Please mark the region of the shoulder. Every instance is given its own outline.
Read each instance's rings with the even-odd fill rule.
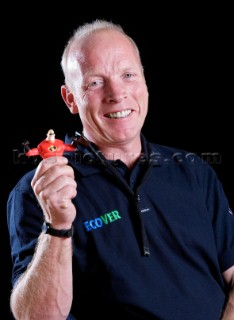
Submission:
[[[182,149],[175,147],[168,146],[149,142],[150,150],[149,158],[158,164],[158,165],[166,167],[170,167],[172,171],[186,173],[195,177],[201,181],[208,180],[212,177],[213,179],[217,179],[217,175],[213,167],[204,159],[199,155],[192,151]]]
[[[11,192],[20,191],[26,191],[24,192],[30,191],[31,193],[32,189],[31,186],[31,182],[36,170],[36,168],[24,174],[19,180],[14,187]]]
[[[35,204],[37,207],[37,202],[36,197],[31,186],[31,182],[34,175],[36,169],[33,169],[22,176],[22,177],[16,184],[10,192],[8,198],[7,202],[7,206],[8,216],[13,216],[18,219],[22,218],[24,214],[23,214],[26,207],[30,207],[31,215],[35,210]],[[33,207],[31,206],[33,203]]]
[[[178,148],[159,144],[149,142],[150,150],[150,156],[154,155],[154,156],[158,157],[158,158],[161,163],[161,164],[166,163],[172,162],[184,164],[191,162],[194,163],[202,163],[202,159],[195,153],[194,152]]]

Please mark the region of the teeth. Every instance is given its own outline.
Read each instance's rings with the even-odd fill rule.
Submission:
[[[131,112],[131,110],[124,110],[122,111],[116,112],[107,114],[106,116],[109,118],[123,118],[128,116]]]

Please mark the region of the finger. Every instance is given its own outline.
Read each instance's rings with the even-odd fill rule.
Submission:
[[[41,177],[35,177],[33,183],[32,181],[32,186],[35,193],[40,193],[41,191],[42,190],[48,186],[50,186],[52,183],[60,178],[65,179],[68,177],[74,180],[74,173],[73,168],[67,165],[63,166],[58,166],[56,165],[47,170]],[[66,183],[66,180],[62,180],[62,182]]]
[[[44,176],[37,180],[37,181],[34,186],[34,190],[35,194],[39,196],[41,199],[45,200],[50,196],[57,193],[61,190],[62,190],[66,187],[70,187],[76,189],[76,183],[74,179],[74,175],[71,176],[62,174],[56,177],[57,178],[50,179],[50,175],[48,178],[44,177]]]
[[[73,221],[76,211],[74,206],[72,200],[76,195],[77,191],[76,186],[76,182],[73,180],[63,186],[60,185],[61,188],[57,189],[55,193],[54,188],[48,188],[44,190],[39,194],[38,199],[43,209],[45,215],[49,217],[49,221],[55,221],[56,223],[59,221]]]
[[[64,166],[67,165],[68,161],[67,158],[63,157],[51,157],[41,161],[37,168],[34,176],[31,183],[31,184],[33,188],[37,181],[38,180],[44,175],[52,168],[60,166]]]
[[[57,192],[57,193],[52,196],[51,195],[51,200],[54,200],[55,205],[58,206],[59,206],[60,209],[67,209],[69,205],[73,202],[71,200],[76,197],[77,191],[75,183],[74,185],[70,185],[72,184],[64,186],[61,190],[60,188]]]

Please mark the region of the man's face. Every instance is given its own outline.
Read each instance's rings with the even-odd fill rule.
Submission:
[[[78,61],[81,74],[77,79],[74,94],[79,113],[83,126],[84,133],[90,140],[99,145],[108,146],[121,145],[139,138],[141,129],[143,125],[147,112],[148,106],[148,92],[140,60],[135,49],[130,41],[120,33],[116,31],[100,31],[89,37],[83,45],[81,51]]]

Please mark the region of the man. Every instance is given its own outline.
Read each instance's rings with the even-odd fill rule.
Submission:
[[[234,219],[221,185],[212,168],[195,156],[190,156],[184,151],[149,143],[141,133],[148,108],[148,92],[139,52],[133,40],[126,35],[120,27],[106,21],[97,21],[80,27],[69,41],[64,51],[62,61],[65,83],[61,89],[62,96],[71,113],[79,115],[84,129],[77,143],[78,151],[67,157],[53,157],[43,160],[35,171],[27,173],[12,191],[8,203],[8,222],[12,249],[13,267],[11,307],[16,319],[113,319],[149,319],[212,320],[216,319],[231,320],[234,314]]]

